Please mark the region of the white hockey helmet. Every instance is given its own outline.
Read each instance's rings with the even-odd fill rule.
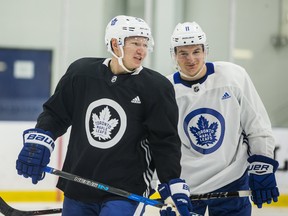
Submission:
[[[114,17],[108,24],[106,28],[105,37],[105,43],[108,51],[112,53],[113,55],[113,53],[110,42],[111,42],[112,38],[114,38],[118,40],[118,44],[123,47],[124,45],[124,41],[126,37],[137,36],[147,37],[148,39],[148,49],[149,51],[153,51],[154,41],[151,32],[150,28],[146,22],[143,19],[135,17],[122,15],[121,15]]]
[[[185,22],[183,23],[179,23],[177,24],[171,37],[171,45],[170,49],[172,56],[175,56],[175,47],[179,46],[192,45],[203,44],[204,46],[204,50],[208,49],[207,48],[206,39],[206,35],[202,30],[200,26],[195,22]]]

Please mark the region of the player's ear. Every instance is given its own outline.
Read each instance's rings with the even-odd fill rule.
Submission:
[[[119,47],[117,39],[114,39],[114,37],[111,41],[111,46],[113,51],[118,50]]]

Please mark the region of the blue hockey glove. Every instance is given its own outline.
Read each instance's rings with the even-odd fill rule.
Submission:
[[[254,155],[250,157],[249,156],[248,161],[250,164],[248,168],[249,178],[249,186],[252,191],[252,199],[255,205],[256,204],[258,208],[262,208],[262,204],[267,202],[269,205],[272,201],[277,202],[278,200],[279,192],[276,181],[275,177],[275,173],[279,165],[277,161],[265,156],[258,155]]]
[[[32,184],[37,184],[39,180],[43,179],[45,175],[44,169],[50,161],[50,156],[55,147],[54,141],[50,132],[41,129],[35,128],[37,129],[29,129],[24,131],[23,135],[23,139],[24,145],[18,156],[16,163],[16,168],[19,175],[23,175],[25,178],[32,177]]]
[[[169,203],[175,206],[176,206],[177,209],[181,216],[190,216],[190,212],[192,212],[192,204],[190,198],[189,199],[190,194],[189,187],[185,182],[184,180],[180,179],[173,179],[169,181],[169,185],[165,183],[159,185],[158,187],[158,191],[161,197],[165,203]],[[165,215],[165,211],[168,211],[168,209],[163,211],[161,214]],[[172,203],[168,200],[170,199],[170,201],[172,197]]]
[[[176,216],[176,212],[174,211],[172,206],[169,204],[167,206],[163,207],[160,211],[160,216]]]

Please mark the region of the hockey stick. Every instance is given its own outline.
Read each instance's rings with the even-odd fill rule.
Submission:
[[[139,202],[156,207],[160,208],[166,205],[159,201],[147,198],[134,194],[128,192],[117,188],[111,187],[107,185],[87,179],[62,171],[50,167],[46,167],[45,172],[56,175],[65,179],[80,183],[101,190],[133,200]],[[0,212],[7,216],[17,216],[36,215],[40,215],[60,213],[62,212],[62,208],[56,209],[39,210],[29,211],[23,211],[15,209],[10,206],[0,197]],[[238,191],[234,192],[219,192],[203,194],[193,195],[190,196],[191,200],[205,200],[217,198],[241,197],[249,196],[251,195],[251,191]],[[192,215],[198,215],[193,213],[192,213]]]
[[[56,175],[65,179],[86,185],[104,191],[120,196],[139,202],[161,208],[165,205],[161,202],[137,195],[123,190],[106,185],[92,180],[86,179],[76,175],[62,171],[50,167],[46,167],[44,171],[48,173]]]
[[[10,206],[0,197],[0,212],[4,214],[6,216],[20,216],[37,215],[41,215],[52,214],[61,213],[62,209],[61,208],[42,210],[38,210],[24,211],[15,209]],[[225,198],[240,197],[244,197],[252,195],[250,190],[243,190],[245,191],[225,192],[220,192],[201,194],[195,195],[191,195],[190,197],[192,201],[195,200],[205,200],[219,198]]]
[[[52,168],[47,166],[44,170],[45,172],[56,175],[65,179],[79,183],[88,186],[104,191],[120,196],[139,202],[149,205],[156,208],[160,208],[167,205],[160,201],[154,200],[134,194],[123,190],[106,185],[92,180],[83,178],[79,176]],[[191,212],[190,211],[191,216],[201,216],[201,215]],[[160,210],[157,210],[157,214],[158,212]]]
[[[5,216],[23,216],[40,215],[53,214],[60,213],[62,212],[62,208],[49,209],[43,210],[38,210],[24,211],[16,209],[10,206],[0,197],[0,212]]]
[[[164,205],[162,202],[143,197],[135,194],[130,193],[126,191],[116,188],[97,182],[87,179],[62,171],[50,167],[46,167],[44,172],[47,172],[75,182],[76,182],[101,190],[117,195],[128,198],[129,199],[149,205],[150,205],[162,208]],[[218,198],[222,198],[243,197],[252,195],[250,190],[243,191],[227,192],[215,192],[203,194],[191,195],[190,197],[192,201],[195,200],[205,200]]]
[[[251,190],[241,190],[243,191],[226,192],[215,192],[203,194],[199,194],[191,195],[190,197],[192,201],[195,200],[206,200],[220,198],[227,198],[240,197],[244,197],[251,196],[252,194]]]

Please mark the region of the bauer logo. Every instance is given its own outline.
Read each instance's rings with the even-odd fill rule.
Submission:
[[[273,166],[269,164],[260,162],[254,162],[250,164],[248,168],[249,173],[251,173],[259,175],[264,174],[273,173]]]
[[[209,154],[217,150],[222,144],[225,131],[225,121],[223,117],[220,113],[215,110],[207,108],[202,108],[193,111],[188,114],[185,118],[183,123],[183,127],[186,135],[193,149],[203,154]]]
[[[32,141],[33,140],[37,142],[37,141],[41,141],[46,143],[50,145],[54,148],[54,143],[53,139],[48,136],[39,135],[39,134],[32,133],[27,137],[27,141],[28,140]]]
[[[127,122],[127,118],[125,113],[123,109],[119,104],[112,100],[108,99],[102,99],[92,102],[88,107],[87,112],[86,110],[85,124],[87,137],[89,142],[92,146],[104,149],[109,148],[117,144],[122,137],[126,129]]]

